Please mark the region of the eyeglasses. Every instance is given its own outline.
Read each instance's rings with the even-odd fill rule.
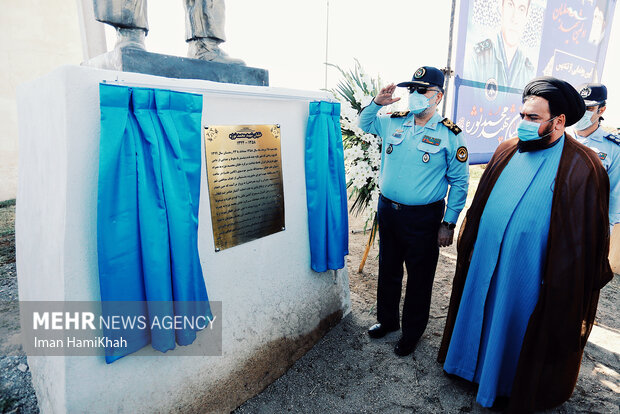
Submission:
[[[412,86],[408,87],[409,93],[412,93],[416,91],[420,94],[424,95],[425,94],[430,90],[439,92],[439,90],[430,88],[425,86],[420,86],[414,85],[416,86]]]

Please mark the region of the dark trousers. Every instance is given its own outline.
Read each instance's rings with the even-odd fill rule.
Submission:
[[[378,205],[379,237],[379,270],[377,300],[377,321],[391,329],[399,328],[399,307],[401,296],[403,273],[403,262],[407,266],[408,277],[402,319],[402,334],[405,339],[418,340],[425,330],[429,317],[432,287],[439,253],[437,236],[444,211],[444,200],[427,205],[417,206],[406,206],[392,202],[381,195]]]

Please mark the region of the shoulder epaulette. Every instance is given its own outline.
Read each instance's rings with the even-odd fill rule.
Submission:
[[[457,135],[462,131],[458,125],[457,125],[449,119],[447,118],[445,118],[440,122],[449,129],[456,135]]]
[[[620,136],[616,135],[612,133],[613,134],[606,135],[605,138],[612,142],[613,142],[618,145],[620,145]]]
[[[478,43],[474,46],[474,49],[477,54],[479,54],[491,49],[492,45],[491,41],[489,38]]]
[[[398,112],[394,112],[391,114],[391,118],[396,118],[405,117],[411,112],[409,111],[396,111]]]

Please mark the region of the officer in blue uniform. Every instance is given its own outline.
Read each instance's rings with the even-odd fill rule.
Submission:
[[[396,86],[392,84],[382,89],[370,105],[360,113],[360,129],[382,137],[382,155],[379,181],[381,196],[378,205],[379,237],[379,275],[377,297],[377,323],[367,331],[373,339],[399,329],[399,306],[401,295],[404,262],[407,268],[408,278],[402,317],[402,335],[394,350],[397,355],[404,356],[412,353],[427,324],[430,308],[432,286],[439,253],[439,246],[448,246],[452,243],[455,224],[466,200],[469,174],[467,149],[459,126],[435,112],[443,96],[444,74],[436,68],[425,66],[416,71],[411,82],[402,82],[397,86],[409,88],[409,111],[394,113],[389,116],[377,116],[379,109],[401,99],[392,97]],[[450,185],[450,190],[446,209],[444,200]]]
[[[606,109],[607,89],[602,83],[589,83],[580,86],[578,89],[586,105],[586,111],[582,119],[575,124],[574,128],[577,140],[597,153],[609,176],[610,186],[609,218],[611,227],[615,224],[620,222],[620,136],[604,130],[600,125],[603,118],[602,116]]]

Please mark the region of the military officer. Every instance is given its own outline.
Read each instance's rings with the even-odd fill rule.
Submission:
[[[535,68],[520,45],[522,35],[526,27],[530,5],[530,0],[501,0],[501,28],[495,35],[479,42],[474,45],[473,52],[466,61],[464,72],[464,78],[485,83],[494,82],[501,86],[522,89],[535,75]]]
[[[609,176],[610,186],[609,217],[611,226],[620,222],[620,137],[603,129],[600,124],[603,119],[602,115],[606,111],[607,89],[602,83],[589,83],[580,86],[578,89],[586,105],[586,111],[583,117],[574,126],[577,140],[597,153]]]
[[[389,116],[377,116],[379,109],[401,99],[393,97],[394,84],[385,87],[360,114],[360,126],[362,130],[382,137],[382,153],[379,182],[381,194],[378,206],[379,236],[379,275],[377,295],[377,323],[367,331],[372,338],[379,338],[400,328],[399,314],[404,262],[407,268],[408,278],[402,317],[402,335],[394,350],[397,355],[404,356],[413,352],[428,323],[431,298],[431,292],[440,246],[449,246],[452,242],[455,225],[466,200],[468,184],[468,153],[460,128],[436,112],[443,96],[444,76],[436,67],[423,66],[415,72],[411,82],[401,82],[397,86],[409,88],[409,111],[394,113]],[[450,185],[450,190],[446,209],[444,199]]]

